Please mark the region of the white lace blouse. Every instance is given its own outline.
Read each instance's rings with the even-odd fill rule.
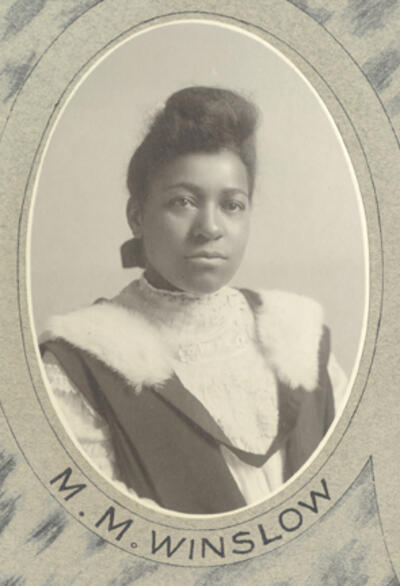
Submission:
[[[235,446],[244,450],[258,453],[265,452],[276,434],[278,423],[277,390],[276,379],[263,354],[257,337],[253,313],[240,290],[226,287],[211,295],[198,296],[182,292],[171,292],[154,288],[142,277],[129,285],[117,298],[119,304],[136,310],[158,329],[160,334],[172,350],[174,370],[184,385],[203,405]],[[54,401],[64,424],[89,460],[102,474],[131,496],[136,496],[134,491],[119,481],[109,431],[106,423],[90,406],[62,369],[54,356],[46,351],[44,362]],[[221,447],[222,454],[247,504],[252,504],[263,499],[282,484],[284,454],[278,450],[260,469],[245,463],[227,448]],[[336,410],[345,392],[346,377],[332,354],[327,367],[334,391]]]

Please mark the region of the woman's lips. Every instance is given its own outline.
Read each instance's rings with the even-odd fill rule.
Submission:
[[[224,254],[215,252],[200,252],[192,255],[184,256],[187,260],[193,263],[203,265],[217,265],[222,263],[228,259]]]
[[[196,258],[206,258],[210,259],[214,258],[227,259],[226,255],[223,254],[218,252],[209,252],[205,251],[203,252],[199,252],[191,255],[187,255],[186,258],[191,258],[189,259]]]

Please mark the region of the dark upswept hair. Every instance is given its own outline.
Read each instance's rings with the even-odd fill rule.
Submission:
[[[215,153],[225,148],[236,153],[247,169],[250,198],[254,188],[256,168],[256,156],[255,131],[259,112],[254,104],[238,94],[230,90],[212,87],[194,86],[177,91],[168,98],[163,109],[157,113],[145,137],[132,156],[128,167],[127,184],[130,195],[127,207],[128,221],[131,209],[142,205],[146,198],[150,179],[161,166],[182,155],[199,152]],[[122,266],[145,266],[145,256],[142,241],[134,238],[121,246]]]
[[[255,131],[258,117],[258,112],[254,104],[235,92],[225,89],[212,87],[194,86],[177,91],[168,98],[164,107],[155,117],[146,136],[134,153],[130,161],[127,178],[127,185],[131,196],[141,205],[146,197],[149,180],[156,170],[166,163],[181,155],[199,152],[214,153],[226,148],[237,154],[247,169],[250,196],[253,191],[255,179],[256,161]]]

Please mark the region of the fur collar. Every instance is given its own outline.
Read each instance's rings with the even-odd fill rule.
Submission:
[[[41,338],[41,342],[51,339],[62,338],[74,345],[91,353],[127,379],[137,387],[162,383],[173,374],[171,351],[158,334],[157,329],[135,311],[121,306],[113,302],[102,302],[70,313],[63,316],[55,316],[49,321],[48,328]],[[301,386],[310,391],[316,387],[318,379],[319,361],[318,353],[323,324],[322,310],[319,304],[311,299],[291,293],[276,291],[258,291],[253,293],[259,301],[254,309],[259,337],[269,362],[279,379],[293,388]],[[139,334],[135,337],[131,335],[133,331]]]
[[[315,389],[318,381],[319,367],[319,347],[323,329],[323,314],[321,306],[314,300],[306,297],[291,293],[273,290],[257,292],[262,302],[255,311],[259,338],[265,350],[267,358],[280,380],[293,388],[301,386],[310,391]]]

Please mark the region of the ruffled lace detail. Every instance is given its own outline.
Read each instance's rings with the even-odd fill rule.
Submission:
[[[46,352],[43,359],[47,377],[52,389],[52,395],[60,416],[65,426],[77,442],[88,460],[118,489],[129,496],[140,500],[140,502],[156,509],[162,509],[153,500],[145,498],[139,498],[136,492],[119,479],[116,461],[109,428],[105,421],[95,412],[66,374],[60,365],[56,357],[50,352]]]
[[[188,364],[176,363],[176,372],[184,385],[206,408],[233,444],[237,447],[244,450],[257,453],[262,453],[266,452],[277,432],[278,421],[277,398],[277,391],[275,378],[271,371],[266,368],[261,358],[251,349],[247,349],[239,354],[223,360],[217,360],[200,361]]]
[[[263,355],[257,338],[254,316],[245,298],[238,290],[226,287],[212,294],[201,296],[188,293],[162,290],[153,287],[142,277],[126,288],[114,301],[138,312],[156,327],[172,351],[174,358],[174,369],[185,387],[201,402],[234,445],[243,450],[259,453],[266,452],[277,432],[278,422],[277,391],[276,380]]]

